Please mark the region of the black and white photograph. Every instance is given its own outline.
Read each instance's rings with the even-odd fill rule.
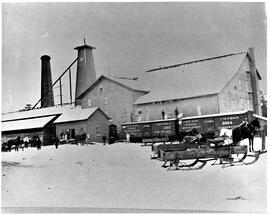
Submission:
[[[122,1],[94,2],[32,1],[24,2],[2,1],[2,24],[1,109],[2,113],[1,128],[1,213],[268,213],[268,195],[269,139],[267,132],[267,6],[265,1],[243,2],[191,2],[172,1],[126,2]]]

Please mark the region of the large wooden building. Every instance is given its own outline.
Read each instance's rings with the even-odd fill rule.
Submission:
[[[177,106],[179,113],[186,117],[193,116],[249,110],[254,110],[255,102],[259,102],[259,91],[258,80],[262,79],[257,69],[255,77],[257,85],[255,89],[251,75],[251,59],[249,53],[240,53],[192,62],[175,67],[154,71],[158,73],[158,77],[155,81],[160,82],[160,86],[152,89],[149,93],[141,97],[134,102],[134,107],[143,120],[150,120],[162,118],[161,111],[164,110],[168,118],[175,117],[174,112]],[[257,114],[261,115],[261,110],[259,106]]]
[[[82,106],[82,108],[97,107],[101,108],[111,118],[110,122],[118,125],[132,120],[132,119],[136,113],[134,107],[134,102],[140,97],[149,92],[142,87],[138,86],[137,80],[123,79],[116,78],[102,75],[83,93],[78,97],[76,105]]]
[[[261,110],[259,81],[261,77],[255,66],[255,59],[253,47],[246,52],[230,54],[153,69],[148,71],[140,78],[123,78],[102,75],[96,80],[96,74],[93,55],[92,51],[94,47],[85,44],[75,49],[78,51],[76,89],[75,104],[76,108],[64,114],[63,107],[61,111],[55,107],[51,107],[13,114],[3,115],[2,120],[3,127],[2,132],[4,137],[19,135],[32,135],[34,131],[39,135],[44,136],[44,141],[47,141],[46,136],[57,134],[57,136],[61,135],[66,132],[73,136],[85,132],[90,134],[95,141],[101,141],[101,135],[108,136],[109,124],[115,124],[120,128],[123,123],[138,121],[157,120],[162,119],[161,111],[165,111],[165,118],[174,118],[177,107],[179,114],[185,117],[233,112],[245,110],[253,110],[257,115],[261,115]],[[47,59],[45,68],[50,69],[49,62]],[[52,90],[48,86],[46,90]],[[41,100],[45,98],[42,95]]]
[[[259,96],[259,81],[261,77],[255,66],[255,62],[253,48],[248,51],[234,54],[229,54],[165,67],[151,70],[142,77],[137,80],[122,80],[110,77],[104,76],[99,77],[92,85],[79,96],[76,105],[80,105],[84,108],[96,106],[101,108],[111,119],[111,123],[119,125],[123,123],[134,121],[156,120],[162,118],[161,111],[164,110],[166,119],[175,117],[175,109],[185,117],[248,110],[254,110],[256,114],[261,115]]]

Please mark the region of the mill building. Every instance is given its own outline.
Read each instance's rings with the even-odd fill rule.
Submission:
[[[41,98],[34,106],[34,110],[30,110],[28,114],[32,112],[38,112],[37,106],[40,102],[40,108],[52,113],[35,113],[34,116],[20,116],[21,112],[16,112],[12,120],[9,114],[2,116],[2,124],[7,127],[2,132],[3,136],[13,136],[19,133],[24,133],[26,129],[12,128],[15,123],[23,123],[23,119],[29,121],[28,130],[42,132],[42,136],[57,135],[68,131],[69,135],[73,137],[83,132],[90,133],[94,140],[101,141],[101,135],[109,136],[108,126],[112,124],[116,125],[119,133],[121,124],[129,122],[153,120],[162,119],[161,111],[165,112],[165,119],[174,118],[176,107],[179,114],[185,117],[234,112],[245,110],[253,110],[255,114],[261,115],[260,90],[259,83],[261,77],[256,67],[254,49],[252,48],[245,52],[214,56],[214,57],[176,64],[149,70],[139,78],[132,78],[101,75],[97,79],[93,53],[95,47],[85,44],[75,48],[78,53],[76,58],[53,84],[52,84],[50,61],[50,57],[46,55],[41,57]],[[62,98],[61,89],[62,76],[69,73],[70,95],[70,103],[66,107],[72,109],[64,115],[64,106],[61,100],[57,111],[61,113],[55,114],[54,90],[55,85],[60,83],[60,98]],[[76,78],[75,97],[72,97],[71,80],[71,69],[76,66]],[[39,121],[37,127],[33,121]],[[99,124],[93,121],[100,121]],[[80,114],[85,116],[80,118]]]

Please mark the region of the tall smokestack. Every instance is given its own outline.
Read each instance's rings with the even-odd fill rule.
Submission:
[[[54,106],[54,99],[52,85],[51,69],[50,64],[50,56],[46,55],[42,55],[44,56],[41,56],[41,100],[41,108],[47,107]]]
[[[76,47],[75,50],[78,50],[77,72],[76,82],[75,101],[76,102],[78,97],[91,85],[96,81],[96,75],[93,54],[92,50],[96,48],[85,44],[82,46]]]
[[[262,114],[261,107],[259,85],[259,83],[257,75],[257,71],[255,61],[255,56],[254,49],[255,48],[251,47],[248,52],[250,57],[250,71],[252,87],[253,94],[252,92],[253,99],[253,103],[254,113],[258,115],[260,115]]]

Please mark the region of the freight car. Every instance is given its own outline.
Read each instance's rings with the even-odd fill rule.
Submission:
[[[250,122],[254,118],[253,111],[241,111],[239,112],[227,113],[187,117],[175,119],[158,120],[138,122],[126,123],[121,125],[122,131],[122,136],[124,139],[128,132],[131,138],[131,142],[148,142],[171,141],[176,140],[181,141],[188,131],[190,131],[195,128],[200,133],[207,138],[211,138],[215,136],[221,128],[231,129],[239,125],[244,121]]]
[[[249,122],[254,118],[253,113],[253,111],[238,111],[240,112],[226,113],[218,114],[206,115],[190,117],[186,117],[179,120],[179,131],[180,139],[188,131],[192,130],[193,128],[197,129],[199,133],[203,134],[206,138],[211,138],[218,134],[220,129],[232,129],[239,125],[240,124],[245,121]]]
[[[178,139],[179,133],[179,121],[176,119],[167,119],[165,120],[160,120],[146,121],[140,122],[126,123],[121,125],[122,131],[122,136],[124,139],[127,133],[129,133],[131,142],[151,142],[168,141],[172,141]]]

